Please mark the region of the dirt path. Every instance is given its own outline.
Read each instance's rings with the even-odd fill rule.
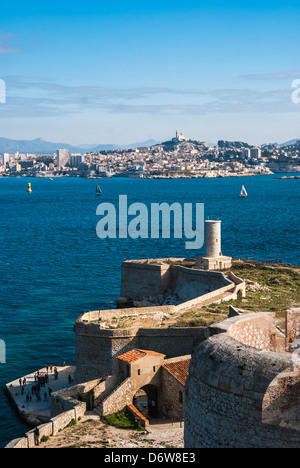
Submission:
[[[155,425],[150,427],[148,431],[137,432],[137,431],[119,429],[103,424],[97,416],[91,414],[87,416],[75,426],[66,429],[54,437],[51,437],[46,443],[42,443],[39,448],[183,448],[183,427],[180,428],[180,423]]]

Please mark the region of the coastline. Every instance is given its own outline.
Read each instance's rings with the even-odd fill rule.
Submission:
[[[202,179],[211,179],[232,178],[247,177],[264,176],[268,176],[275,175],[274,171],[267,173],[238,173],[228,174],[206,175],[190,175],[186,176],[182,175],[178,176],[166,176],[160,175],[137,177],[134,176],[118,175],[110,177],[98,177],[94,176],[88,177],[76,175],[53,175],[53,174],[44,176],[34,175],[25,174],[21,176],[19,175],[4,175],[0,174],[0,178],[4,179],[13,178],[29,178],[48,179],[77,178],[91,180],[105,180],[122,178],[129,179],[154,180],[179,180]]]

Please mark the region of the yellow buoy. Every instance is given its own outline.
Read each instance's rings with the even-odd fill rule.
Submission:
[[[28,183],[28,188],[27,192],[30,193],[32,193],[31,183]]]

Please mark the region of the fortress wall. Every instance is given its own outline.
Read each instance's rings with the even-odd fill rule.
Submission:
[[[113,330],[101,329],[98,324],[91,324],[81,323],[77,321],[75,328],[76,340],[77,362],[76,372],[74,378],[75,384],[113,375],[119,372],[119,364],[115,358],[120,355],[134,348],[138,348],[152,350],[166,355],[168,358],[191,354],[193,348],[193,344],[202,330],[198,328],[135,329],[121,329]]]
[[[169,314],[176,311],[176,306],[169,306],[168,305],[164,306],[144,307],[138,308],[115,309],[113,310],[103,310],[100,314],[101,321],[105,322],[106,320],[110,320],[114,318],[121,318],[125,316],[130,317],[134,317],[145,314],[148,315],[152,314],[154,315],[158,313],[164,313]]]
[[[40,440],[44,437],[49,437],[53,435],[53,425],[52,421],[50,422],[39,426],[39,430],[40,434],[39,438]],[[32,448],[35,446],[34,429],[26,434],[28,441],[28,448]]]
[[[124,382],[121,383],[119,387],[116,388],[114,392],[107,397],[102,403],[102,415],[104,416],[115,413],[124,409],[125,406],[132,404],[132,400],[134,395],[134,391],[132,388],[132,383],[131,378],[127,378]]]
[[[208,301],[214,302],[214,300],[221,300],[220,296],[231,291],[232,287],[232,285],[228,286],[226,286],[222,288],[212,292],[180,304],[176,306],[176,312],[179,312],[190,309],[194,307],[202,307],[206,304],[207,306]],[[232,292],[232,295],[226,298],[226,300],[234,300],[237,298],[236,294]]]
[[[73,420],[75,420],[75,415],[74,408],[73,410],[67,411],[58,416],[57,416],[52,419],[53,429],[53,435],[55,436],[61,430],[65,429],[68,424]]]
[[[86,404],[79,401],[79,396],[83,397],[89,393],[99,382],[99,379],[82,384],[73,386],[69,388],[61,390],[52,394],[51,397],[51,417],[54,417],[68,410],[75,409],[78,417],[79,413],[85,413],[86,409]]]
[[[262,350],[273,350],[273,344],[274,346],[276,332],[275,323],[276,319],[274,314],[270,313],[259,313],[257,314],[250,314],[244,318],[242,317],[230,327],[229,332],[231,337],[244,344]]]
[[[180,356],[188,355],[192,353],[194,341],[203,330],[199,328],[169,328],[165,329],[141,329],[138,334],[139,338],[139,346],[141,349],[152,350],[166,355],[166,358],[174,358]]]
[[[66,397],[65,406],[70,408],[70,409],[59,414],[51,419],[48,423],[44,424],[38,426],[39,430],[39,442],[44,437],[49,437],[57,435],[59,431],[64,429],[72,420],[77,421],[85,415],[86,409],[86,404],[82,402],[77,401],[73,401],[73,405],[71,405],[69,399]],[[34,429],[28,432],[27,432],[25,437],[21,439],[16,439],[10,442],[5,448],[35,448],[35,438]]]
[[[180,420],[184,420],[184,386],[172,376],[162,366],[161,371],[161,381],[162,383],[159,396],[158,406],[159,414],[165,418],[169,419]],[[183,399],[181,400],[179,393],[180,391]]]
[[[117,319],[121,318],[125,316],[130,317],[135,317],[144,314],[150,315],[151,314],[164,313],[169,314],[176,311],[176,306],[171,306],[168,305],[164,306],[159,306],[135,308],[116,309],[97,311],[88,312],[82,315],[77,321],[77,323],[91,323],[97,326],[102,325],[99,320],[101,319],[101,322],[105,322],[107,320]]]
[[[230,285],[232,287],[232,283],[226,278],[224,274],[220,272],[208,271],[187,268],[182,266],[173,266],[173,268],[176,272],[174,275],[177,284],[181,284],[188,283],[196,281],[202,286],[211,291]]]
[[[147,263],[133,262],[124,262],[122,266],[122,272],[121,297],[127,297],[133,300],[138,300],[145,297],[154,296],[159,296],[167,291],[171,286],[172,282],[170,266],[166,264],[160,265],[152,265]]]
[[[270,385],[263,401],[263,420],[267,423],[273,423],[281,419],[284,420],[286,412],[288,415],[286,425],[297,427],[299,430],[300,410],[299,406],[300,394],[300,374],[297,369],[293,372],[288,372],[279,374]]]
[[[287,310],[286,315],[286,342],[288,348],[295,340],[296,340],[300,338],[300,309],[298,308],[296,309],[291,309]]]
[[[101,404],[104,399],[117,387],[122,380],[123,375],[120,373],[109,377],[95,387],[93,391],[94,397],[94,406],[97,407]]]
[[[24,437],[25,438],[21,438],[13,440],[4,448],[8,449],[25,449],[29,448],[28,445],[28,439]]]
[[[129,330],[109,330],[101,329],[99,325],[95,324],[88,324],[76,323],[75,327],[76,341],[76,359],[77,365],[74,380],[75,383],[79,383],[97,379],[113,375],[118,373],[118,362],[113,358],[128,351],[138,346],[138,342],[135,329]]]
[[[157,297],[165,293],[169,290],[177,290],[183,302],[225,287],[229,288],[235,285],[225,277],[223,273],[193,269],[178,265],[164,264],[160,265],[156,265],[134,261],[125,261],[122,266],[122,275],[121,296],[133,300],[139,300],[152,296]],[[239,280],[235,276],[234,280]]]
[[[299,375],[294,377],[292,356],[259,349],[241,343],[244,338],[247,316],[239,316],[225,321],[211,327],[214,334],[197,347],[192,357],[185,393],[185,448],[300,448],[300,432],[292,424],[280,426],[283,410],[294,410],[297,417],[300,413],[295,405],[299,398]],[[256,327],[255,315],[260,319],[260,314],[249,314],[249,332],[254,334]],[[269,326],[272,332],[272,319],[268,316],[262,324],[266,335]],[[258,340],[258,345],[267,346],[267,337]],[[254,337],[252,345],[257,343]],[[241,337],[237,334],[240,329]]]

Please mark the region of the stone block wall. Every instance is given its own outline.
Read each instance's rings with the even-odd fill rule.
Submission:
[[[132,382],[130,378],[129,378],[122,382],[119,387],[102,402],[101,407],[101,411],[103,416],[115,413],[124,409],[125,406],[132,404],[132,400],[134,395],[134,391],[132,388]]]
[[[145,297],[154,296],[159,296],[167,291],[171,287],[172,281],[172,275],[170,265],[165,264],[159,265],[150,264],[145,261],[135,262],[127,261],[122,264],[122,275],[121,296],[129,298],[133,300],[139,300]]]
[[[228,320],[212,326],[213,329],[221,328],[226,325],[225,331],[227,331],[231,337],[243,344],[252,347],[263,350],[273,350],[276,332],[275,324],[276,320],[275,315],[271,313],[254,313],[240,316],[237,320],[235,317]]]
[[[294,341],[300,338],[300,309],[298,308],[296,309],[289,309],[286,313],[286,339],[287,349],[290,349],[290,347]]]
[[[65,428],[72,420],[75,420],[75,413],[74,409],[65,412],[60,415],[53,418],[52,417],[53,430],[53,434],[54,436],[59,432]]]
[[[93,389],[94,401],[94,407],[98,407],[103,401],[113,390],[117,388],[122,381],[123,375],[120,373],[118,373],[105,379],[104,381],[100,383]]]
[[[79,383],[110,376],[118,373],[118,362],[114,358],[119,355],[138,347],[137,330],[133,329],[127,330],[109,330],[101,329],[100,325],[96,324],[87,324],[77,321],[75,326],[76,342],[76,360],[77,364],[76,371],[74,378],[74,383]]]
[[[77,405],[70,410],[58,415],[54,417],[47,423],[39,426],[40,435],[38,440],[42,441],[41,440],[43,436],[48,437],[55,436],[61,430],[65,429],[66,426],[73,420],[77,421],[82,418],[85,414],[86,410],[86,404],[77,402]],[[35,441],[34,430],[30,430],[32,431],[27,432],[24,438],[12,440],[5,448],[33,448],[35,445]]]
[[[300,431],[299,424],[290,421],[299,418],[298,402],[299,398],[299,376],[294,374],[292,356],[288,354],[280,354],[261,348],[267,348],[270,341],[266,339],[268,331],[273,332],[272,318],[268,313],[262,324],[266,336],[255,337],[255,330],[261,319],[261,314],[249,314],[227,320],[211,327],[212,335],[198,346],[192,357],[185,393],[185,448],[300,448]],[[284,411],[288,411],[288,418],[284,419]],[[245,334],[247,317],[249,329]],[[244,339],[250,333],[251,339]]]
[[[141,349],[152,350],[166,355],[168,358],[191,354],[195,340],[202,333],[202,329],[196,328],[127,329],[107,330],[103,329],[97,324],[90,323],[90,324],[77,321],[75,326],[77,362],[76,372],[74,378],[75,383],[98,379],[119,373],[119,364],[116,357],[133,349]],[[87,319],[88,314],[84,315]]]
[[[163,368],[161,368],[161,385],[158,409],[159,413],[164,417],[168,419],[180,420],[184,420],[184,393],[185,389],[183,385],[173,377]]]
[[[28,439],[26,438],[20,438],[12,441],[5,447],[8,449],[27,449],[28,447]]]
[[[122,273],[121,296],[130,300],[140,300],[151,297],[158,297],[170,290],[182,291],[182,303],[196,298],[202,296],[207,292],[211,292],[229,286],[229,288],[233,286],[232,282],[225,277],[223,273],[217,272],[205,271],[187,268],[179,265],[164,264],[150,264],[145,261],[124,261],[122,267]],[[239,288],[241,288],[244,284],[240,279]],[[184,298],[184,290],[187,290],[187,294]],[[237,279],[233,274],[235,280],[239,280]]]
[[[52,394],[50,403],[51,409],[51,416],[53,417],[58,415],[64,412],[75,408],[78,414],[86,411],[86,407],[85,403],[79,401],[79,397],[83,397],[88,394],[99,384],[99,379],[92,381],[88,382],[65,389],[59,391]]]

